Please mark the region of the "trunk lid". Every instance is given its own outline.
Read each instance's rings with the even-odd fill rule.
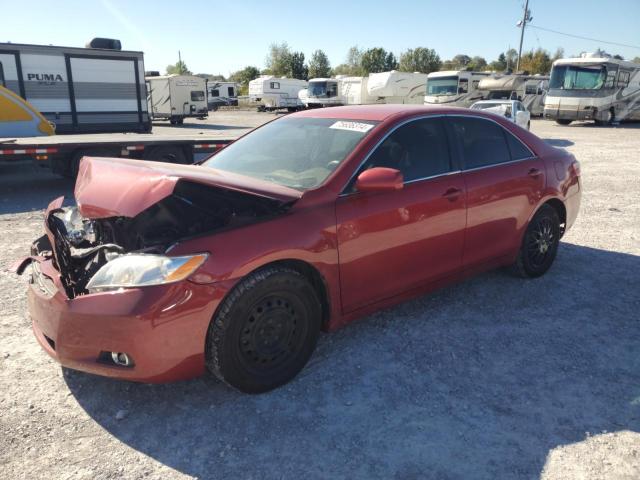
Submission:
[[[112,158],[86,157],[82,159],[75,188],[75,196],[79,211],[83,217],[94,219],[114,217],[134,217],[153,205],[171,195],[180,180],[186,180],[191,182],[278,201],[284,204],[298,200],[303,195],[300,191],[265,181],[197,165],[180,165],[157,162]]]

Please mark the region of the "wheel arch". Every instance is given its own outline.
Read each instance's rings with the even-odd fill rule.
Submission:
[[[567,216],[566,207],[560,199],[556,198],[550,198],[543,203],[537,208],[535,213],[544,205],[548,205],[555,209],[560,219],[560,235],[562,236],[566,228],[566,224]]]
[[[315,266],[308,262],[303,260],[290,258],[278,260],[265,264],[250,273],[260,269],[278,266],[286,267],[299,272],[309,281],[318,295],[322,309],[321,315],[322,321],[322,326],[325,331],[328,327],[331,315],[331,309],[329,291],[326,280],[322,274]]]
[[[331,301],[329,285],[326,279],[319,269],[309,262],[304,260],[293,258],[284,258],[271,261],[260,265],[245,273],[237,279],[233,287],[226,292],[224,297],[220,302],[213,315],[217,315],[219,308],[223,305],[224,301],[242,279],[254,274],[259,271],[273,267],[285,267],[297,271],[309,281],[316,292],[320,301],[322,310],[321,312],[322,326],[323,330],[328,330],[331,317]]]

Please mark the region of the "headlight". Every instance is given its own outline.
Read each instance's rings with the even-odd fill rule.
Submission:
[[[87,284],[87,290],[94,292],[123,288],[158,285],[176,282],[185,279],[198,269],[207,258],[208,254],[201,254],[190,256],[182,256],[170,257],[161,255],[143,254],[126,254],[118,257],[102,266]]]

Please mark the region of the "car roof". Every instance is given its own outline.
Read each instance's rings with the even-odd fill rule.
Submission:
[[[358,105],[306,110],[289,115],[291,117],[324,118],[349,119],[358,120],[383,121],[392,117],[396,118],[405,116],[408,117],[423,114],[436,114],[468,112],[470,110],[457,107],[449,107],[426,105],[384,104],[377,104],[375,105]]]

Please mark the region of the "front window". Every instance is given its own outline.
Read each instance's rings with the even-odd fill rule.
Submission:
[[[191,101],[204,101],[205,99],[205,92],[203,91],[191,91]]]
[[[578,90],[595,90],[603,87],[607,78],[607,67],[604,65],[560,65],[552,68],[549,88],[555,89]]]
[[[344,160],[360,141],[375,126],[377,122],[355,120],[316,118],[283,118],[266,125],[250,133],[237,142],[233,143],[203,163],[204,166],[263,180],[304,191],[319,186]]]
[[[449,77],[443,77],[431,78],[427,80],[427,95],[453,95],[457,93],[458,85],[458,76],[451,76]]]

